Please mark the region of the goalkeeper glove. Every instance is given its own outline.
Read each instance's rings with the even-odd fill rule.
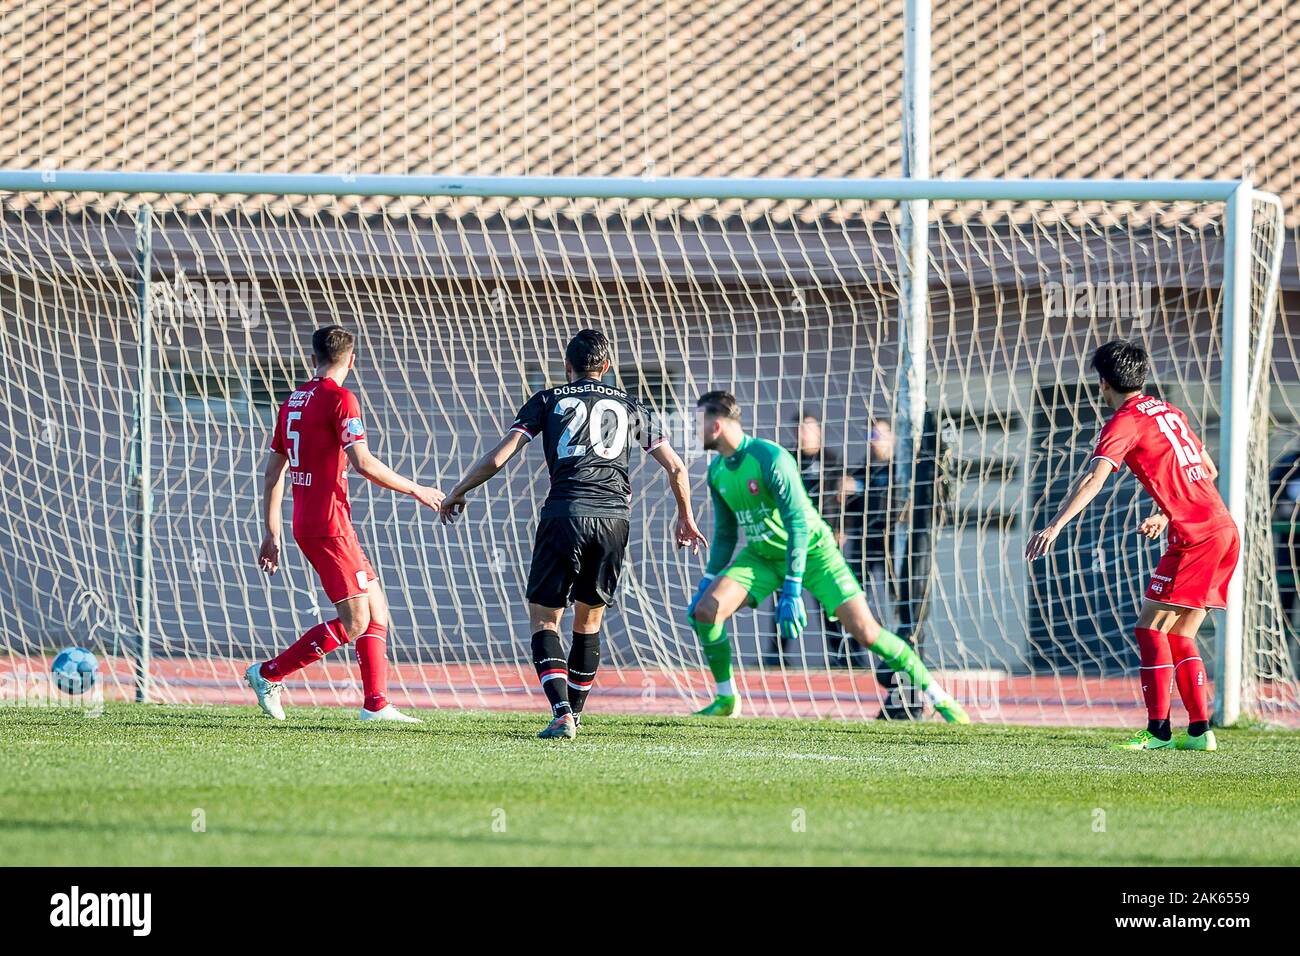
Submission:
[[[797,639],[807,623],[807,615],[802,599],[802,586],[800,582],[787,579],[780,593],[777,606],[777,618],[778,632],[781,638],[790,640]]]
[[[697,587],[696,591],[687,608],[687,615],[688,621],[692,620],[696,607],[713,580],[713,576],[706,574],[702,579]]]

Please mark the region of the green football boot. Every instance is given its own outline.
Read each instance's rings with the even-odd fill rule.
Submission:
[[[741,710],[741,703],[738,695],[718,695],[709,705],[693,713],[692,716],[713,717],[739,717]]]
[[[1212,752],[1217,750],[1217,742],[1213,730],[1207,730],[1202,736],[1193,736],[1187,733],[1180,734],[1177,738],[1176,749],[1180,750]]]
[[[1145,728],[1135,733],[1132,737],[1125,741],[1111,744],[1110,748],[1116,750],[1128,750],[1132,751],[1145,750],[1176,749],[1175,740],[1161,740]]]
[[[955,698],[947,697],[935,701],[933,706],[936,712],[940,714],[947,723],[964,725],[971,723],[969,715]]]

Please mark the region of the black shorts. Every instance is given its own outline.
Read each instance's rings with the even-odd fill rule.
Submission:
[[[629,520],[624,518],[608,517],[566,516],[541,518],[538,524],[526,594],[528,601],[549,608],[565,608],[572,600],[591,605],[612,605],[615,598],[629,538]]]

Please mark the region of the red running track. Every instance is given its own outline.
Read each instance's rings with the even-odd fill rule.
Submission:
[[[1068,726],[1142,726],[1146,719],[1136,678],[1021,675],[934,671],[939,681],[965,705],[976,722]],[[498,664],[406,664],[390,666],[390,698],[398,707],[546,711],[546,704],[529,664],[513,662]],[[884,696],[872,673],[839,670],[783,671],[778,668],[752,668],[737,674],[748,717],[874,719]],[[638,713],[652,715],[684,715],[708,702],[710,690],[707,674],[608,666],[601,669],[586,708],[586,713]],[[152,699],[176,705],[247,704],[253,700],[241,677],[248,661],[217,658],[197,659],[154,658],[151,673]],[[361,687],[350,658],[340,655],[287,680],[287,704],[360,707]],[[49,696],[47,658],[11,656],[0,659],[0,704]],[[1267,720],[1300,728],[1300,700],[1291,686],[1264,687],[1270,705],[1263,710]],[[104,698],[129,701],[135,694],[130,662],[116,659],[105,664]],[[1175,703],[1175,723],[1181,716]]]

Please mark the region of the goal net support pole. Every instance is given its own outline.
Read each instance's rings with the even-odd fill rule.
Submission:
[[[901,569],[900,603],[905,607],[900,633],[913,641],[919,628],[918,618],[930,570],[930,549],[917,547],[916,533],[931,535],[930,523],[920,513],[916,478],[926,412],[929,335],[929,200],[921,197],[900,204],[900,279],[898,324],[900,360],[896,405],[898,445],[896,464],[898,494],[905,499],[906,520],[900,521],[895,537],[895,548],[902,561],[893,562]],[[904,64],[902,114],[902,174],[908,180],[927,180],[930,172],[930,78],[931,9],[929,0],[907,0],[905,12]]]
[[[135,593],[137,625],[134,636],[136,645],[136,701],[149,702],[153,578],[152,554],[153,482],[152,472],[153,366],[153,344],[150,283],[153,266],[152,207],[144,202],[137,212],[135,233],[138,275],[139,344],[139,383],[135,414],[133,450],[134,472],[132,476],[137,504]]]

